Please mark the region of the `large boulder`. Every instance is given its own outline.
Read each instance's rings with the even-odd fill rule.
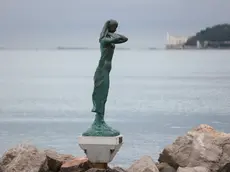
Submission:
[[[143,156],[143,157],[135,162],[125,171],[129,172],[159,172],[159,171],[154,162],[150,156]]]
[[[14,148],[10,149],[6,152],[5,152],[3,156],[0,160],[0,167],[3,169],[0,169],[4,172],[46,172],[48,171],[48,167],[46,162],[46,155],[44,151],[41,151],[39,150],[35,147],[31,145],[24,144],[20,144]]]
[[[62,165],[66,162],[74,159],[75,158],[71,155],[62,154],[55,152],[57,151],[51,150],[45,150],[46,155],[47,159],[47,162],[49,169],[50,170],[54,172],[59,172]]]
[[[177,138],[173,144],[166,147],[160,155],[158,161],[167,163],[172,166],[176,169],[179,167],[204,167],[212,171],[216,171],[223,167],[226,164],[230,162],[230,134],[219,132],[215,130],[210,126],[203,124],[195,128],[190,131],[185,135]],[[180,169],[180,171],[182,170],[184,169]]]
[[[61,169],[60,167],[60,172],[84,172],[92,168],[93,167],[92,165],[86,157],[81,157],[83,158],[75,158],[62,164]]]

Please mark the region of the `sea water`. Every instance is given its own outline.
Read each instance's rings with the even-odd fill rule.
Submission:
[[[197,125],[205,123],[210,125],[221,131],[230,132],[230,51],[222,50],[157,50],[153,51],[143,50],[116,50],[112,64],[111,81],[105,117],[108,124],[114,128],[119,130],[124,137],[124,144],[111,164],[127,167],[143,155],[150,155],[156,162],[163,148],[174,141],[178,137]],[[0,155],[10,148],[20,143],[28,142],[40,148],[52,148],[61,153],[73,154],[75,156],[84,156],[83,152],[78,145],[77,137],[88,128],[94,119],[94,115],[91,111],[92,106],[93,76],[100,57],[99,50],[11,50],[0,51]]]

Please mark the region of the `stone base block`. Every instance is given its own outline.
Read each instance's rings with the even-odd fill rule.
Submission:
[[[111,162],[121,147],[123,143],[123,136],[121,135],[117,136],[111,137],[105,137],[85,136],[80,136],[78,139],[78,143],[81,148],[85,153],[90,162],[93,163],[98,164],[103,163],[107,163]]]

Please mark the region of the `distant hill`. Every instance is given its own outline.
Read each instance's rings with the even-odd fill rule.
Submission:
[[[185,44],[185,45],[194,46],[197,44],[197,40],[198,41],[202,44],[207,43],[220,46],[230,46],[230,42],[229,44],[230,38],[230,24],[221,24],[217,25],[214,25],[216,26],[206,28],[205,30],[201,30],[200,32],[196,33],[196,35],[189,38]]]

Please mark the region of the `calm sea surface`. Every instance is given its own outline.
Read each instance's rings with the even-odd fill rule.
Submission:
[[[135,160],[144,155],[150,155],[156,161],[160,151],[167,145],[173,142],[178,136],[183,134],[193,127],[203,123],[209,124],[219,130],[230,133],[230,51],[162,51],[152,51],[136,50],[128,51],[116,50],[111,75],[111,87],[106,108],[106,120],[108,124],[119,130],[124,136],[124,144],[112,163],[117,165],[128,166]],[[90,111],[92,107],[91,97],[93,86],[93,75],[100,56],[99,50],[59,51],[52,50],[48,51],[20,51],[0,51],[0,155],[9,148],[23,142],[29,142],[41,148],[53,148],[62,153],[70,153],[76,156],[84,155],[77,143],[77,137],[89,127],[95,115]]]

